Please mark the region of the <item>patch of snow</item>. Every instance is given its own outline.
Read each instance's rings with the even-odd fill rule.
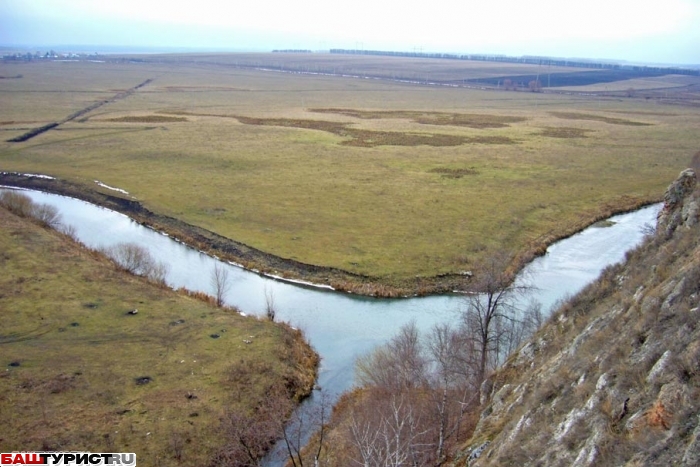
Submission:
[[[311,282],[300,280],[285,278],[281,276],[267,273],[263,273],[263,276],[284,282],[313,287],[326,289],[331,290],[336,290],[332,286],[324,284],[319,284]]]
[[[55,180],[56,178],[51,176],[40,174],[25,173],[11,172],[0,172],[0,174],[5,175],[14,175],[26,177],[31,178],[38,178],[42,179]]]
[[[128,195],[129,195],[129,193],[123,189],[112,187],[101,182],[97,180],[93,181],[99,186],[100,186],[107,189],[122,193]]]

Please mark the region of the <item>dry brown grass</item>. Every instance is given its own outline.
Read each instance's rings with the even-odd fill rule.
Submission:
[[[252,318],[244,318],[232,310],[223,310],[120,271],[103,256],[73,243],[64,235],[43,228],[0,207],[0,308],[3,320],[0,341],[4,367],[0,376],[0,413],[4,414],[0,442],[0,451],[37,450],[136,452],[142,465],[206,465],[213,452],[225,442],[218,428],[223,412],[245,410],[267,394],[269,387],[279,387],[297,399],[313,386],[313,368],[317,362],[311,349],[303,343],[298,331]],[[244,359],[253,368],[267,368],[265,372],[242,381],[230,381],[232,362]],[[252,345],[242,343],[252,335],[256,336]],[[215,332],[221,333],[219,340],[208,337]],[[126,313],[138,307],[138,315]],[[190,440],[182,445],[177,439]],[[173,452],[173,442],[180,453]]]

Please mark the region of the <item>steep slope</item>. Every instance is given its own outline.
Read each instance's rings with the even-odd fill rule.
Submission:
[[[616,465],[638,466],[661,465],[700,466],[700,310],[700,226],[698,222],[700,199],[695,172],[688,168],[668,189],[655,231],[642,246],[628,254],[626,263],[607,268],[599,279],[559,309],[533,338],[482,386],[483,413],[474,434],[457,455],[455,464],[476,466],[527,465],[577,466]]]

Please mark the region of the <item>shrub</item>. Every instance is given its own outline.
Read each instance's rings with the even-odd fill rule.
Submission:
[[[167,267],[162,263],[156,261],[145,248],[133,243],[120,243],[113,246],[103,249],[103,253],[110,258],[122,269],[133,274],[144,276],[155,282],[164,283],[167,272]]]

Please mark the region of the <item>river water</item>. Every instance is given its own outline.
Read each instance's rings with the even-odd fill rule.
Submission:
[[[463,296],[457,294],[398,299],[380,299],[335,292],[327,288],[289,283],[260,275],[220,261],[174,240],[166,235],[144,227],[122,214],[71,198],[34,191],[24,191],[36,202],[52,205],[59,209],[64,224],[73,226],[78,239],[91,248],[103,248],[123,242],[133,242],[147,248],[155,259],[167,265],[166,282],[174,288],[184,287],[191,290],[214,294],[211,277],[216,264],[228,269],[231,287],[225,297],[226,304],[236,307],[248,314],[265,315],[266,295],[273,297],[277,318],[303,330],[307,339],[321,356],[318,384],[332,401],[341,393],[352,387],[354,362],[357,357],[388,341],[402,325],[414,321],[422,332],[428,332],[434,325],[458,320],[460,312],[465,305]],[[534,287],[534,292],[525,299],[539,301],[546,316],[558,301],[576,293],[597,277],[605,267],[623,260],[626,252],[642,241],[644,227],[655,224],[661,203],[629,213],[611,217],[607,227],[590,227],[575,235],[551,245],[544,256],[537,258],[524,268],[516,280]],[[267,467],[284,466],[284,447],[279,443],[262,463]]]
[[[322,357],[318,383],[328,394],[337,394],[352,387],[354,359],[386,341],[404,324],[414,320],[420,330],[427,331],[435,324],[457,320],[464,303],[464,298],[456,294],[400,299],[378,299],[336,292],[323,288],[297,285],[265,277],[223,262],[228,269],[231,286],[224,301],[248,314],[265,315],[266,293],[273,297],[277,318],[303,330],[308,340]],[[625,252],[639,243],[643,237],[642,228],[647,224],[654,224],[661,205],[653,205],[631,213],[614,216],[610,227],[592,227],[550,246],[546,255],[532,261],[519,276],[537,289],[530,297],[541,303],[546,313],[559,300],[578,291],[598,276],[602,269],[623,259]],[[155,259],[167,265],[166,283],[175,288],[181,287],[212,294],[211,276],[217,260],[175,241],[166,235],[144,227],[122,214],[71,198],[34,191],[24,191],[36,202],[54,205],[61,212],[63,223],[74,227],[78,239],[91,248],[105,247],[122,242],[134,242],[147,248]]]

